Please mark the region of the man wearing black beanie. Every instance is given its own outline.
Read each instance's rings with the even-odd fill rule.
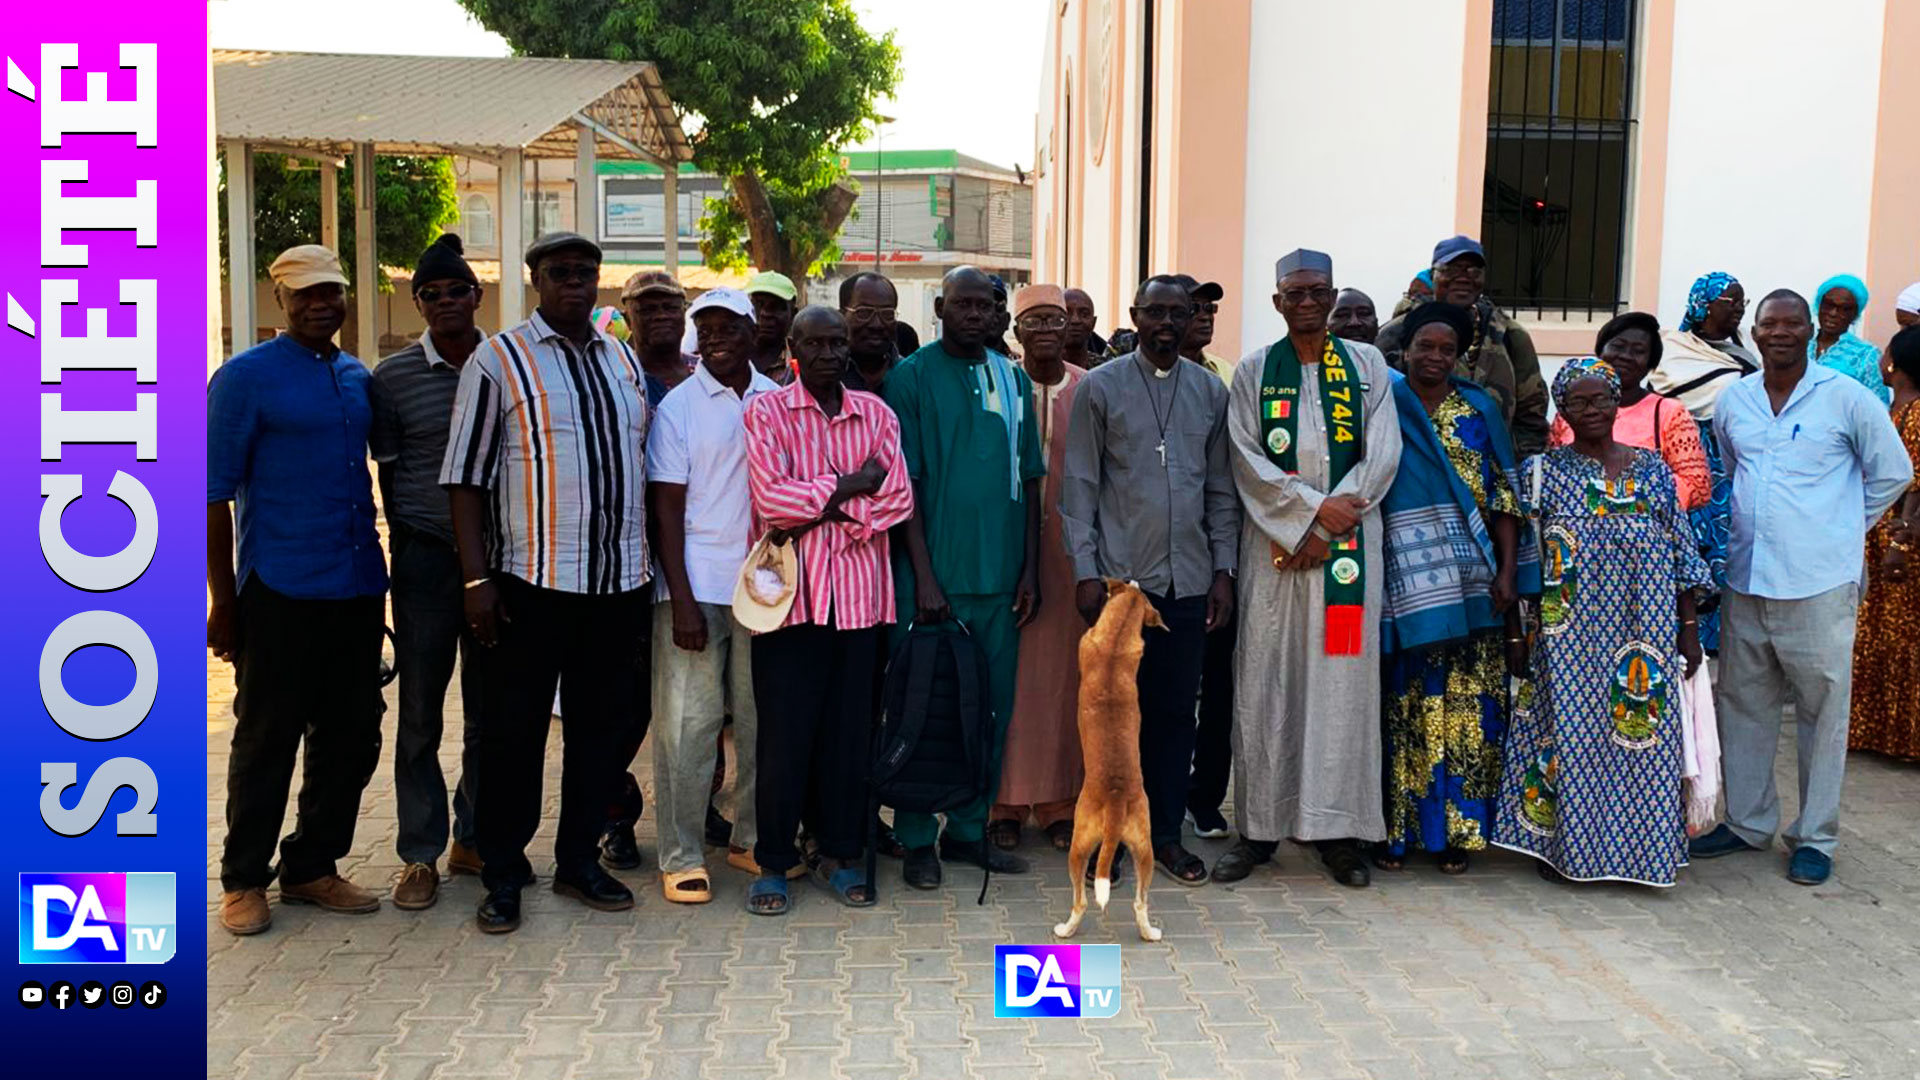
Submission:
[[[427,328],[417,342],[381,361],[372,376],[373,421],[369,437],[389,532],[399,710],[394,767],[398,823],[397,850],[404,867],[391,893],[395,907],[416,911],[433,905],[439,885],[437,862],[450,837],[447,788],[438,760],[445,696],[458,650],[462,661],[462,696],[466,703],[461,777],[453,798],[449,873],[479,873],[472,831],[472,783],[478,739],[473,704],[479,694],[472,638],[465,630],[462,582],[447,492],[438,484],[461,369],[485,338],[474,320],[483,295],[477,277],[464,259],[459,235],[440,235],[419,258],[412,279],[412,298]]]

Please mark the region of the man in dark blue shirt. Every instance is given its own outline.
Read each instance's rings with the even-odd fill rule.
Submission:
[[[379,680],[386,570],[375,527],[367,444],[371,415],[368,370],[331,341],[344,320],[346,279],[332,250],[305,244],[283,253],[270,267],[276,300],[288,318],[286,333],[236,355],[214,374],[208,388],[208,648],[236,666],[235,718],[227,780],[227,831],[222,858],[222,926],[236,935],[259,933],[271,924],[265,888],[279,874],[281,900],[357,914],[379,909],[377,896],[337,876],[337,861],[350,851],[362,792],[379,759],[382,703]],[[279,843],[280,866],[271,862],[302,736],[306,754],[295,829]],[[232,557],[238,521],[238,568]]]

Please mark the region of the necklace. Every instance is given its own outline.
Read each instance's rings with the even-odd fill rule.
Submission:
[[[1148,393],[1149,402],[1158,429],[1159,441],[1155,449],[1164,470],[1167,466],[1167,432],[1177,400],[1180,379],[1184,365],[1176,358],[1173,374],[1173,387],[1165,417],[1161,415],[1159,404],[1153,385],[1137,365],[1135,369]]]

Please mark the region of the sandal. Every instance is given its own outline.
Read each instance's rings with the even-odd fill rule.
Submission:
[[[1019,845],[1021,837],[1021,824],[1015,819],[999,819],[989,822],[985,830],[987,838],[1000,850],[1011,851]]]
[[[754,859],[751,852],[738,848],[730,848],[726,861],[731,866],[756,877],[763,875],[763,870]],[[790,868],[785,875],[789,879],[797,879],[806,875],[808,871],[803,861]]]
[[[817,883],[831,891],[841,903],[849,907],[860,908],[874,906],[877,898],[865,875],[864,869],[852,866],[844,866],[838,869],[828,870],[828,860],[822,860],[811,875]]]
[[[1070,851],[1074,827],[1072,820],[1055,821],[1044,828],[1043,832],[1053,848],[1058,851]]]
[[[756,915],[777,916],[786,914],[791,904],[786,879],[777,875],[763,875],[756,878],[749,888],[746,905],[749,912]]]
[[[1437,857],[1437,867],[1441,873],[1451,876],[1457,876],[1466,873],[1469,867],[1469,855],[1467,851],[1459,848],[1449,847],[1440,853]]]
[[[709,902],[712,898],[711,881],[704,866],[687,871],[662,873],[662,887],[665,898],[671,902],[687,904],[701,904]]]
[[[1207,868],[1202,860],[1176,843],[1164,845],[1155,852],[1155,862],[1159,869],[1178,883],[1190,887],[1205,885],[1209,879]]]
[[[1374,847],[1372,857],[1373,866],[1385,872],[1397,872],[1404,869],[1405,861],[1403,854],[1395,854],[1387,843],[1383,842]]]

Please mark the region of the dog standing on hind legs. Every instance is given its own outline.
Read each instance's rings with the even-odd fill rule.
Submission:
[[[1141,772],[1139,742],[1141,722],[1137,679],[1147,627],[1167,629],[1158,612],[1136,584],[1107,580],[1107,600],[1096,623],[1081,638],[1078,657],[1080,670],[1078,725],[1085,763],[1085,778],[1076,805],[1068,868],[1073,887],[1073,905],[1068,920],[1053,927],[1056,938],[1075,936],[1086,912],[1085,867],[1097,849],[1094,900],[1103,912],[1110,896],[1112,866],[1121,844],[1130,851],[1136,870],[1135,920],[1142,941],[1160,941],[1163,932],[1149,921],[1147,896],[1153,867],[1149,810]]]

